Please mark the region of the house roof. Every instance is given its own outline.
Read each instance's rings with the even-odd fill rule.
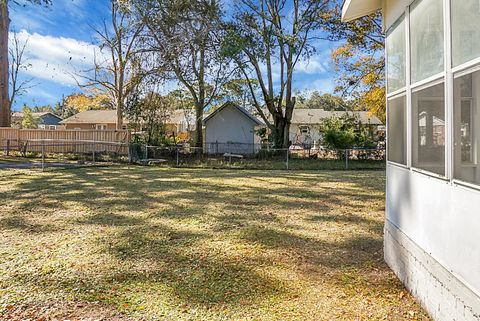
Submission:
[[[370,14],[377,11],[377,10],[381,9],[382,5],[382,0],[344,0],[342,11],[342,21],[346,22],[351,21]]]
[[[61,124],[115,124],[117,119],[116,110],[90,110],[88,111],[81,112],[62,121]],[[191,117],[194,119],[193,114],[187,110],[181,109],[170,111],[167,116],[167,122],[174,124],[180,124],[185,122],[187,117]],[[123,123],[128,124],[129,122],[126,118]],[[188,121],[192,121],[189,118]]]
[[[253,121],[256,125],[262,125],[264,124],[244,108],[239,106],[238,105],[231,102],[227,102],[203,119],[204,124],[205,124],[216,115],[226,108],[230,107],[231,108],[235,108],[242,113],[248,118]]]
[[[62,118],[57,115],[56,115],[51,112],[32,112],[33,117],[38,118],[40,118],[46,115],[50,115],[59,119],[61,119]],[[12,114],[12,118],[22,118],[24,117],[24,113],[22,112],[13,112]]]
[[[176,124],[180,124],[186,122],[184,121],[193,122],[195,119],[194,113],[193,109],[178,109],[170,112],[167,119],[169,123]]]
[[[116,114],[116,110],[90,110],[88,111],[81,112],[70,117],[59,123],[63,124],[115,124],[117,115]],[[123,122],[128,123],[128,121],[126,120]]]
[[[293,113],[291,124],[319,124],[325,119],[336,117],[341,117],[347,115],[351,115],[359,118],[359,119],[362,124],[379,125],[383,124],[378,118],[367,111],[328,111],[321,109],[295,109]]]

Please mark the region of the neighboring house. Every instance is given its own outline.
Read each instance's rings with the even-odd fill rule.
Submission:
[[[74,115],[66,119],[61,122],[65,129],[96,130],[115,130],[116,128],[117,115],[116,110],[89,110]],[[123,119],[123,129],[127,129],[129,123],[128,119]]]
[[[355,117],[363,124],[372,126],[376,130],[383,124],[377,117],[365,111],[328,111],[321,109],[295,109],[292,116],[289,139],[292,144],[295,145],[312,146],[320,141],[322,137],[321,129],[321,125],[324,120],[334,117],[341,117],[348,115]]]
[[[193,109],[180,109],[169,112],[166,118],[166,128],[167,134],[173,134],[182,141],[187,141],[190,139],[192,131],[195,131],[195,113]]]
[[[243,154],[253,154],[258,146],[253,145],[259,143],[259,137],[255,134],[257,130],[265,125],[245,109],[233,103],[226,103],[210,114],[204,119],[205,133],[205,148],[207,153],[212,154],[226,153]]]
[[[81,112],[66,119],[61,122],[65,129],[84,129],[107,130],[115,130],[117,117],[116,114],[116,110],[91,110],[87,111]],[[188,139],[190,132],[195,129],[195,120],[193,111],[180,109],[168,112],[165,118],[166,133],[170,135],[173,134],[178,137],[183,137]],[[123,128],[127,129],[130,122],[127,118],[124,118],[123,123]]]
[[[34,112],[32,114],[37,123],[38,129],[55,130],[59,127],[62,120],[62,118],[50,112]],[[12,115],[12,123],[14,127],[20,128],[24,117],[24,112],[13,112]]]
[[[460,320],[465,321],[480,320],[480,125],[480,35],[480,2],[476,0],[346,0],[343,7],[343,21],[349,21],[382,9],[386,33],[387,75],[387,184],[385,236],[384,240],[385,260],[406,286],[436,320],[444,321]]]

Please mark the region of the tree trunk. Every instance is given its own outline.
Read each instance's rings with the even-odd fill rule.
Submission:
[[[117,109],[117,118],[116,129],[118,130],[122,130],[123,128],[123,120],[122,111],[120,107],[118,108]]]
[[[284,148],[284,140],[285,136],[284,132],[285,128],[285,120],[281,114],[276,113],[274,116],[274,131],[272,132],[273,136],[273,141],[275,149],[276,148]]]
[[[290,130],[290,121],[286,121],[284,125],[283,132],[283,148],[289,148],[290,146],[290,134],[289,136]]]
[[[200,63],[198,76],[199,94],[199,99],[196,105],[196,147],[199,148],[203,147],[203,113],[205,106],[206,95],[205,76],[205,66],[206,62],[205,51],[205,44],[204,42],[200,48],[200,58],[199,63]]]
[[[9,16],[8,9],[8,1],[4,0],[0,0],[0,127],[10,127],[11,111],[11,104],[9,100],[9,72],[8,49]]]
[[[120,96],[118,101],[117,104],[116,113],[117,117],[116,126],[116,130],[122,130],[123,126],[123,97]]]
[[[203,103],[197,103],[195,107],[196,113],[196,136],[195,147],[200,148],[204,147],[203,146],[203,107],[204,109]]]

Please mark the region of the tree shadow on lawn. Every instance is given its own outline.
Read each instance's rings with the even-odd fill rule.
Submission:
[[[54,292],[60,289],[75,294],[77,299],[109,302],[113,283],[124,290],[115,294],[127,301],[132,294],[125,289],[135,288],[139,291],[165,291],[172,304],[205,307],[227,305],[235,307],[247,304],[256,304],[273,296],[278,298],[292,293],[286,281],[258,270],[266,266],[271,268],[276,262],[254,256],[240,258],[203,247],[207,242],[233,240],[279,252],[287,251],[296,255],[300,269],[304,268],[306,273],[317,267],[330,269],[336,276],[332,282],[340,282],[344,268],[364,269],[374,263],[387,270],[381,263],[381,221],[352,214],[361,206],[363,210],[382,198],[382,176],[374,178],[362,173],[358,175],[332,173],[294,174],[283,172],[256,172],[236,171],[132,169],[116,173],[114,169],[100,169],[96,168],[47,173],[22,180],[13,190],[1,192],[0,197],[14,197],[20,207],[39,210],[50,209],[52,202],[57,202],[60,209],[69,210],[73,203],[87,210],[77,218],[75,212],[64,219],[75,228],[102,226],[113,227],[111,232],[98,236],[96,240],[101,252],[110,255],[121,263],[114,269],[103,271],[98,275],[75,273],[60,279],[55,274],[48,276],[26,272],[17,277],[25,284],[36,282],[46,291]],[[355,225],[356,229],[364,231],[366,236],[357,234],[334,241],[318,239],[302,235],[303,223],[314,225],[343,223]],[[208,225],[192,230],[174,225],[185,218],[202,218]],[[305,216],[299,216],[297,225],[284,220],[285,212],[298,210],[300,207],[309,211]],[[312,185],[324,181],[347,183],[347,187],[336,189]],[[260,186],[250,186],[246,183],[237,186],[233,183],[250,178],[264,183]],[[266,177],[296,182],[294,186],[287,186],[281,182],[271,182]],[[28,227],[19,215],[17,225]],[[214,206],[218,209],[212,214],[208,206]],[[100,291],[92,294],[89,290],[101,287]],[[283,217],[274,211],[282,208]]]
[[[67,203],[79,204],[86,209],[94,212],[107,210],[124,211],[137,211],[150,210],[160,203],[172,209],[171,216],[176,216],[175,209],[181,203],[187,203],[193,200],[197,203],[190,207],[191,213],[183,213],[180,217],[204,214],[202,205],[217,202],[234,206],[248,206],[248,202],[253,202],[253,205],[265,205],[272,202],[278,206],[295,209],[301,206],[318,208],[318,201],[323,201],[322,211],[327,210],[328,202],[338,205],[344,202],[343,198],[356,197],[367,199],[372,196],[366,191],[361,192],[353,187],[350,193],[346,189],[330,191],[323,189],[312,191],[306,186],[284,186],[280,184],[272,184],[264,186],[232,186],[214,181],[191,181],[190,177],[228,180],[253,179],[264,180],[254,176],[262,173],[242,173],[227,171],[211,174],[209,170],[198,171],[166,170],[139,170],[135,167],[131,174],[116,173],[110,169],[75,169],[58,173],[48,173],[27,179],[14,189],[0,193],[0,199],[14,199],[19,203],[15,207],[38,210],[47,209],[68,209]],[[281,178],[303,182],[306,174],[285,177],[283,172],[268,173],[268,177]],[[322,174],[315,180],[337,180],[334,173]],[[360,178],[353,183],[356,186],[364,183]],[[223,203],[221,199],[222,196],[226,198]],[[345,182],[345,179],[337,181]]]
[[[55,232],[60,229],[52,224],[45,224],[47,225],[42,224],[34,223],[19,215],[12,215],[14,216],[2,217],[0,219],[0,230],[4,229],[5,230],[17,230],[26,233],[30,233],[37,234],[44,233]]]
[[[354,236],[334,242],[314,239],[297,235],[291,232],[260,226],[255,227],[253,226],[243,230],[241,234],[241,238],[250,243],[255,243],[270,249],[286,249],[296,253],[297,257],[301,257],[303,263],[307,262],[311,266],[319,265],[334,269],[339,269],[349,267],[364,267],[366,263],[373,262],[377,262],[382,259],[377,255],[382,251],[383,243],[382,239],[375,236]]]
[[[102,252],[108,253],[117,259],[120,263],[112,269],[105,269],[100,272],[89,271],[45,274],[33,272],[29,269],[16,273],[14,278],[26,286],[34,286],[35,290],[54,295],[59,292],[74,294],[76,300],[112,302],[112,296],[118,297],[114,304],[121,308],[120,304],[147,305],[146,298],[157,297],[159,301],[151,303],[172,305],[177,307],[181,306],[210,308],[216,306],[241,307],[246,304],[256,304],[272,296],[280,296],[288,291],[287,287],[279,280],[257,271],[255,261],[249,264],[226,256],[198,249],[197,244],[207,239],[212,235],[175,229],[165,225],[142,225],[129,227],[118,234],[105,236],[98,239],[99,245],[103,248]],[[103,225],[104,220],[100,219],[90,223]]]
[[[145,224],[145,220],[135,217],[116,214],[110,213],[104,213],[102,214],[96,214],[86,217],[77,220],[79,224],[92,225],[118,226],[131,226]]]
[[[218,304],[227,304],[236,305],[246,301],[253,303],[273,295],[279,295],[287,290],[279,286],[280,282],[256,271],[254,261],[250,264],[209,250],[201,249],[198,243],[209,240],[214,236],[210,234],[173,230],[165,226],[160,227],[147,227],[135,228],[121,234],[113,246],[109,246],[106,250],[119,259],[130,261],[146,260],[152,262],[154,266],[163,266],[152,273],[135,275],[133,279],[128,277],[129,282],[143,282],[150,283],[156,280],[172,292],[175,298],[183,304],[203,305]],[[162,237],[157,236],[160,230]]]

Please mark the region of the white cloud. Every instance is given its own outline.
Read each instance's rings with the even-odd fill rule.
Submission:
[[[324,79],[319,79],[315,80],[311,86],[312,87],[307,88],[306,87],[307,91],[317,91],[321,93],[333,93],[335,88],[335,84],[334,79],[328,78]]]
[[[318,55],[319,56],[314,56],[307,60],[303,60],[298,62],[296,66],[296,72],[298,73],[309,74],[309,75],[313,74],[317,74],[324,73],[328,72],[329,67],[327,62],[320,56]]]
[[[52,81],[62,85],[71,86],[76,86],[76,81],[72,75],[76,72],[90,68],[91,64],[93,63],[95,46],[91,44],[71,38],[57,37],[35,33],[30,33],[24,30],[17,33],[17,37],[21,42],[28,41],[25,55],[28,59],[30,66],[24,73],[24,75],[40,79]],[[10,39],[14,35],[10,33]]]

